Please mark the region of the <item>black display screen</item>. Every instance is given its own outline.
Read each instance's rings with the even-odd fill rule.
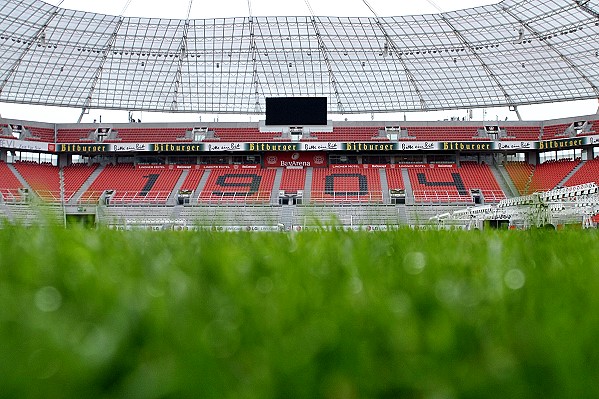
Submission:
[[[309,125],[327,125],[327,97],[272,97],[266,99],[266,125],[302,126]]]

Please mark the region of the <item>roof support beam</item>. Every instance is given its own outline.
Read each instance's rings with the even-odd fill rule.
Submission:
[[[440,16],[443,21],[454,33],[463,46],[469,49],[469,50],[474,56],[480,64],[485,72],[500,90],[505,97],[506,101],[509,105],[514,105],[512,100],[508,92],[503,86],[498,78],[493,72],[484,60],[478,53],[474,47],[471,43],[467,41],[463,34],[457,29],[453,25],[442,13]]]
[[[123,20],[122,15],[117,22],[114,30],[109,39],[103,52],[102,58],[100,64],[96,70],[88,95],[82,108],[82,111],[78,119],[77,123],[81,123],[83,116],[88,112],[91,105],[92,100],[94,92],[102,74],[104,66],[108,58],[110,52],[114,46],[118,32],[122,26]]]
[[[253,16],[250,15],[249,19],[250,37],[250,53],[252,61],[252,82],[254,90],[255,98],[255,112],[260,114],[260,84],[257,66],[258,65],[257,61],[258,51],[255,38],[255,29]]]
[[[178,55],[179,55],[178,60],[173,91],[173,98],[171,102],[171,111],[177,111],[178,105],[177,98],[178,98],[180,89],[182,85],[182,81],[183,73],[182,73],[184,61],[187,57],[187,53],[188,35],[190,23],[190,14],[193,1],[194,0],[190,0],[188,6],[187,17],[184,23],[183,34],[179,47],[177,51]]]
[[[391,54],[395,54],[398,58],[403,70],[407,77],[409,82],[418,96],[422,111],[427,111],[427,105],[415,77],[412,73],[403,59],[399,54],[401,53],[398,48],[395,42],[391,38],[387,32],[387,31],[380,21],[379,15],[376,12],[373,7],[369,4],[367,0],[363,0],[363,2],[372,13],[374,15],[376,24],[381,31],[385,39],[385,52],[390,51]]]
[[[591,15],[597,19],[599,19],[599,13],[593,10],[587,6],[587,5],[589,1],[587,0],[575,0],[575,2],[582,10]]]
[[[388,47],[391,54],[397,55],[402,68],[419,99],[421,106],[421,111],[427,111],[428,107],[415,77],[412,73],[403,59],[400,55],[400,51],[395,43],[388,34],[385,28],[380,21],[379,17],[375,14],[376,23],[385,38],[385,42]]]
[[[45,32],[47,28],[53,19],[57,16],[60,9],[59,5],[63,3],[61,2],[54,10],[50,16],[43,25],[36,33],[34,37],[28,44],[20,55],[18,59],[14,62],[9,71],[6,77],[0,84],[0,94],[2,93],[8,82],[12,77],[15,73],[21,64],[24,58],[31,49],[37,43],[41,41],[45,41]]]
[[[338,112],[344,113],[344,108],[339,91],[339,86],[337,82],[329,54],[321,35],[311,8],[310,9],[311,13],[312,11],[311,23],[315,32],[317,39],[320,51],[328,71],[329,79],[329,83],[331,84],[335,97],[337,101]]]
[[[592,89],[599,98],[599,89],[592,81],[589,77],[584,74],[576,64],[566,56],[562,53],[553,45],[547,40],[541,40],[542,35],[533,28],[525,21],[522,20],[512,13],[508,8],[504,8],[504,11],[519,23],[535,37],[539,42],[543,44],[556,54],[563,62],[567,64],[569,68],[582,78]],[[579,3],[577,0],[577,4]]]
[[[344,113],[344,108],[339,91],[339,86],[336,79],[332,63],[331,64],[329,53],[320,33],[316,20],[315,14],[310,4],[309,0],[304,0],[307,7],[311,15],[311,23],[316,35],[318,43],[319,50],[322,56],[328,71],[329,78],[329,82],[332,87],[335,98],[337,101],[338,112]]]

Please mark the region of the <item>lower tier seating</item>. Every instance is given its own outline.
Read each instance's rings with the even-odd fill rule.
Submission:
[[[5,162],[0,161],[0,194],[4,201],[10,202],[21,201],[21,195],[19,191],[23,186],[16,176],[13,173]]]
[[[524,195],[528,194],[528,189],[532,175],[534,171],[534,166],[526,162],[510,161],[512,162],[506,162],[504,166],[510,177],[517,189],[520,195]]]
[[[556,188],[565,177],[578,165],[580,161],[562,160],[557,161],[549,161],[537,166],[534,171],[529,188],[529,194],[538,191],[547,191]]]
[[[283,171],[281,184],[280,189],[289,192],[296,192],[305,189],[306,169],[284,169]]]
[[[14,166],[22,177],[26,180],[29,185],[37,194],[42,200],[54,202],[60,202],[61,198],[60,187],[59,168],[50,164],[41,164],[27,161],[25,162],[18,162],[14,163]]]
[[[461,168],[454,165],[433,165],[436,167],[422,168],[409,168],[408,173],[416,203],[474,203],[472,190],[479,190],[486,202],[498,202],[506,197],[487,165],[479,165],[472,163],[465,163]]]
[[[110,204],[129,203],[146,203],[165,204],[167,200],[174,188],[182,172],[182,169],[145,169],[137,168],[131,164],[120,164],[116,165],[107,165],[91,185],[81,197],[79,201],[88,202],[96,202],[105,190],[113,190],[114,192],[110,200]]]
[[[188,174],[179,190],[184,190],[195,191],[197,188],[202,177],[204,173],[204,169],[191,169]]]
[[[388,187],[391,190],[400,190],[405,189],[405,185],[402,176],[402,169],[387,169],[386,172]]]
[[[380,178],[380,173],[378,169],[364,168],[364,165],[347,165],[349,168],[315,168],[313,172],[313,177],[311,191],[311,198],[312,202],[357,202],[378,203],[382,203],[382,192]]]
[[[63,168],[64,186],[64,200],[69,201],[73,196],[91,176],[93,172],[97,169],[98,165],[96,164],[90,166],[83,164],[72,164],[74,165],[67,166]]]
[[[586,183],[593,183],[599,184],[599,159],[594,159],[592,160],[586,161],[584,165],[572,176],[566,181],[565,186],[574,186]]]
[[[230,202],[253,203],[268,203],[271,197],[276,173],[276,169],[228,169],[222,170],[212,169],[205,186],[199,197],[199,202],[206,203],[226,203]]]

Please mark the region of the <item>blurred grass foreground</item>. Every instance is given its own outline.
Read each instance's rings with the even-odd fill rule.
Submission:
[[[401,231],[384,233],[318,232],[291,234],[84,231],[77,229],[29,229],[7,226],[0,230],[0,398],[418,398],[598,398],[599,390],[599,236],[596,231],[460,232]]]

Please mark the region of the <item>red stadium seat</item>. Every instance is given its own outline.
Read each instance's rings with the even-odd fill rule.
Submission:
[[[182,169],[150,169],[136,168],[131,164],[119,164],[117,165],[107,165],[83,195],[80,201],[85,202],[96,202],[105,190],[114,190],[115,192],[111,199],[111,204],[125,204],[129,203],[152,204],[165,204],[173,190],[182,172]]]
[[[212,170],[204,188],[199,197],[199,201],[203,203],[227,203],[231,202],[238,203],[269,203],[272,193],[276,171],[275,169],[240,169]]]
[[[302,190],[304,190],[305,186],[306,174],[306,170],[302,169],[284,169],[283,171],[281,184],[280,189],[289,192],[296,192]]]
[[[382,203],[382,193],[379,170],[371,168],[364,168],[365,165],[344,165],[348,168],[315,168],[313,171],[313,177],[311,191],[311,201],[317,203],[343,203],[347,202],[374,203]]]

